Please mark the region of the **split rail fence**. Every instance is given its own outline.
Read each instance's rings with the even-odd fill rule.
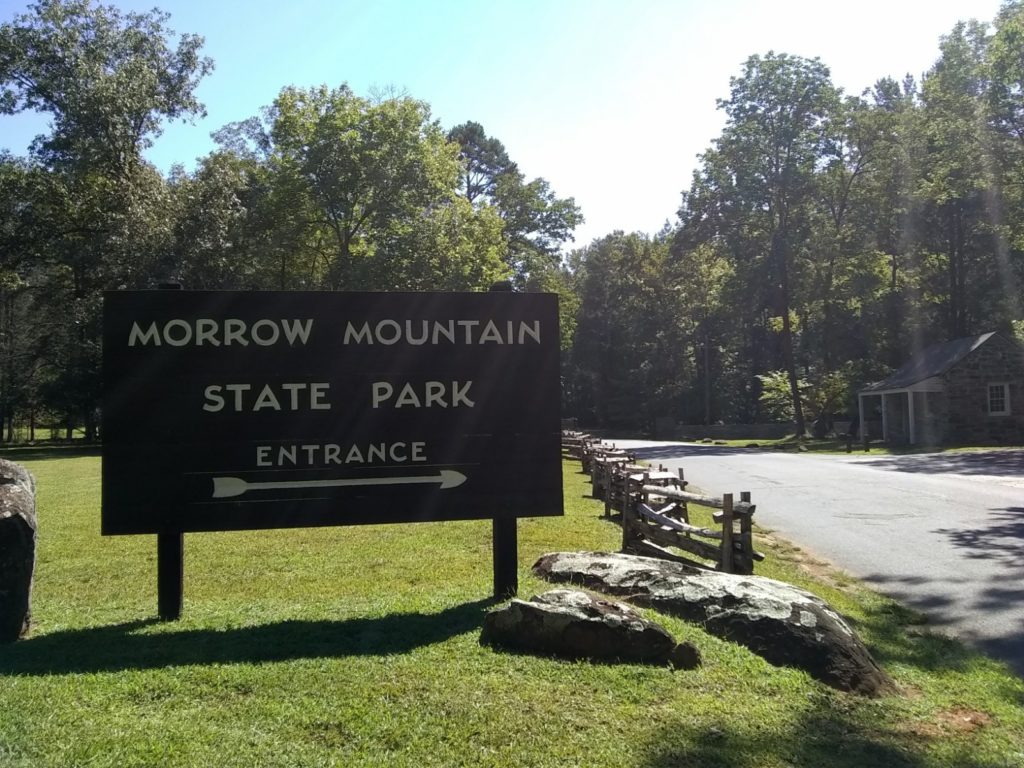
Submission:
[[[575,431],[564,431],[562,438],[563,450],[569,457],[580,461],[583,471],[591,476],[592,497],[604,501],[606,518],[619,513],[622,527],[622,551],[661,558],[738,574],[753,574],[754,562],[763,560],[765,556],[753,549],[752,518],[756,508],[747,492],[741,493],[738,502],[731,493],[717,497],[689,492],[682,468],[677,473],[639,463],[635,454],[617,448],[587,434]],[[688,507],[691,503],[713,508],[714,529],[691,524]]]

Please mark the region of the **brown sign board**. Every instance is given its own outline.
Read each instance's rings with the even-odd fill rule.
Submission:
[[[559,343],[557,296],[545,294],[455,293],[222,292],[218,291],[110,291],[104,296],[102,530],[106,534],[207,531],[561,515]]]

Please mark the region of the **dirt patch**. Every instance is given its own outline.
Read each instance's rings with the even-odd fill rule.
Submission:
[[[919,738],[930,739],[936,739],[956,735],[967,735],[972,734],[991,724],[993,720],[992,716],[984,712],[963,708],[956,708],[937,712],[931,719],[922,721],[902,724],[900,730]]]
[[[851,582],[850,577],[830,563],[814,556],[785,539],[776,536],[769,532],[758,531],[754,546],[761,545],[765,548],[773,550],[777,557],[793,563],[803,572],[810,577],[831,587],[841,589],[848,586]]]

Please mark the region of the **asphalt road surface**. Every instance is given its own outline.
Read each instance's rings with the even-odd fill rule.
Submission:
[[[619,446],[634,449],[641,458],[675,469],[682,466],[690,485],[714,495],[750,491],[757,507],[755,521],[927,615],[931,624],[1008,663],[1024,677],[1024,450],[996,450],[972,453],[943,453],[900,456],[793,454],[665,442],[609,440]]]

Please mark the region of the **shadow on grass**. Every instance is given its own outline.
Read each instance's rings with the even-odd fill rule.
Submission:
[[[830,768],[917,768],[939,764],[923,754],[929,736],[896,730],[885,722],[875,726],[858,722],[841,700],[822,697],[814,701],[814,708],[803,712],[789,728],[766,730],[753,722],[743,729],[714,728],[706,730],[693,728],[685,722],[656,734],[643,765],[647,768],[675,768],[679,766],[699,766],[703,768],[758,768],[763,765],[826,766]],[[995,763],[972,755],[970,742],[965,740],[952,761],[940,763],[965,768],[992,768]]]
[[[763,765],[824,766],[831,768],[920,768],[937,765],[954,765],[958,768],[992,768],[1012,762],[993,762],[974,753],[975,744],[967,735],[951,734],[917,723],[912,717],[906,720],[880,719],[869,701],[848,696],[826,693],[814,695],[807,708],[795,715],[789,727],[773,728],[753,719],[741,728],[716,727],[700,730],[685,720],[655,733],[648,746],[645,768],[668,768],[678,766],[700,766],[704,768],[759,768]],[[858,622],[853,622],[881,666],[901,664],[932,672],[962,673],[967,682],[978,666],[991,662],[961,643],[939,635],[919,634],[913,630],[924,621],[923,615],[888,600]],[[987,683],[987,693],[1017,706],[1024,706],[1024,682],[1009,675]],[[952,738],[958,741],[941,760],[927,754],[928,741]]]
[[[271,662],[305,658],[322,658],[352,656],[380,656],[407,652],[443,641],[481,626],[486,609],[497,603],[488,599],[464,604],[432,614],[414,613],[394,614],[377,618],[357,618],[338,621],[285,621],[263,625],[220,630],[206,629],[152,632],[139,631],[160,623],[154,619],[86,629],[64,631],[30,638],[2,648],[0,655],[0,675],[38,675],[103,672],[170,667],[184,665]]]
[[[101,446],[96,444],[68,444],[57,443],[53,444],[30,446],[22,446],[0,449],[0,458],[18,462],[23,461],[34,461],[83,457],[97,457],[101,455]]]

